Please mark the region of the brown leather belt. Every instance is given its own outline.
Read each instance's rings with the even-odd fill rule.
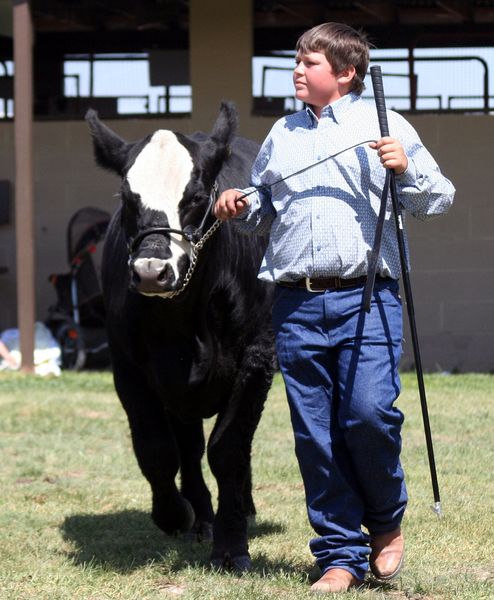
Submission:
[[[294,282],[282,281],[276,282],[280,285],[293,288],[301,288],[311,292],[319,292],[327,290],[336,290],[365,285],[367,277],[365,276],[354,278],[341,278],[337,277],[317,278],[304,278]],[[384,281],[390,278],[385,278],[376,276],[376,281]]]

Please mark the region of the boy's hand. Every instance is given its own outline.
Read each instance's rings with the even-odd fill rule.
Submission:
[[[380,158],[381,162],[385,168],[393,169],[397,175],[401,174],[408,168],[408,159],[401,144],[398,140],[387,136],[369,144],[371,148],[376,149]]]
[[[242,192],[234,189],[227,189],[219,197],[214,206],[213,212],[217,219],[224,221],[240,215],[246,210],[249,205],[249,202]]]

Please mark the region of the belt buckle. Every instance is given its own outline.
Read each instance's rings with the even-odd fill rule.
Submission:
[[[313,293],[318,293],[322,291],[324,290],[318,290],[312,289],[311,284],[310,277],[305,277],[305,286],[307,291]]]

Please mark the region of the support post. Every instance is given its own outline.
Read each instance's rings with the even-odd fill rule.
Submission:
[[[26,372],[34,372],[34,335],[35,313],[34,257],[33,180],[33,138],[32,134],[33,116],[33,86],[32,45],[33,35],[29,0],[13,0],[14,60],[14,129],[15,151],[15,208],[16,230],[16,261],[18,324],[20,335],[20,349],[22,357],[22,370]]]
[[[251,67],[253,51],[253,0],[238,0],[232,4],[231,0],[190,0],[190,11],[189,41],[190,49],[190,68],[192,91],[192,125],[194,129],[209,131],[217,117],[221,100],[234,100],[240,116],[240,134],[247,135],[246,131],[242,132],[242,125],[252,113],[252,80]]]

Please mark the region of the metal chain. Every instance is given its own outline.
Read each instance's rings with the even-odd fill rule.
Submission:
[[[195,269],[199,257],[199,253],[202,249],[206,241],[214,234],[221,224],[221,220],[216,220],[210,228],[198,242],[192,245],[192,256],[188,270],[184,277],[184,280],[181,288],[167,294],[166,298],[172,298],[182,293],[189,284]]]

